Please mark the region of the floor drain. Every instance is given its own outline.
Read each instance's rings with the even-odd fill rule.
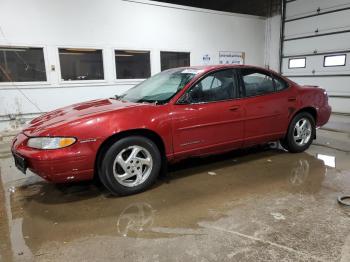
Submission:
[[[350,206],[350,195],[345,195],[347,196],[339,196],[338,198],[338,202],[343,205],[348,206]]]

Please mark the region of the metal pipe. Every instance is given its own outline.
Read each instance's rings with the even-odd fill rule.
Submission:
[[[279,73],[282,74],[282,58],[283,54],[284,40],[285,20],[285,16],[286,0],[282,0],[281,9],[281,19],[280,36],[280,42],[279,59]]]

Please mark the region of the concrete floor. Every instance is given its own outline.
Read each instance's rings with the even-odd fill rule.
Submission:
[[[274,146],[237,151],[227,154],[198,160],[194,159],[183,162],[171,167],[168,181],[160,181],[149,191],[136,195],[119,198],[112,197],[102,188],[89,183],[82,183],[66,186],[55,186],[30,175],[24,178],[15,168],[12,160],[6,153],[0,154],[1,175],[0,186],[0,261],[282,261],[350,261],[350,207],[339,206],[336,199],[339,195],[350,194],[350,132],[335,132],[327,130],[319,130],[317,139],[306,153],[290,154]]]

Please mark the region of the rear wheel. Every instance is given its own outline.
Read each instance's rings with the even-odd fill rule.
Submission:
[[[153,184],[159,174],[161,165],[161,156],[159,150],[153,141],[147,138],[139,136],[131,136],[119,140],[112,145],[106,152],[102,161],[102,165],[99,174],[101,181],[112,194],[117,195],[126,195],[138,193],[145,190]]]
[[[289,126],[287,134],[285,138],[281,141],[281,145],[290,152],[295,153],[302,152],[309,148],[315,136],[316,129],[315,128],[315,121],[312,115],[306,112],[301,112],[294,117]]]

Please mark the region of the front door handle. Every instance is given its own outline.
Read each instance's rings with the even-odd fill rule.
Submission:
[[[289,102],[293,102],[296,101],[296,97],[289,97],[288,100]]]
[[[228,109],[231,111],[237,111],[239,108],[239,106],[233,106]]]

